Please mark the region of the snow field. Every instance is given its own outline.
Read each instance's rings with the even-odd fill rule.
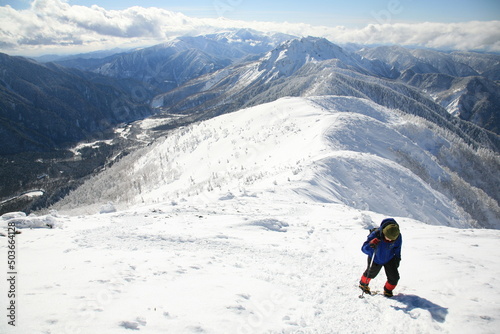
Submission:
[[[19,325],[14,331],[3,322],[2,333],[124,333],[137,329],[144,333],[383,333],[404,331],[410,333],[494,333],[500,322],[500,303],[495,291],[500,275],[498,259],[490,250],[498,243],[500,232],[493,230],[468,230],[428,225],[406,218],[395,218],[400,222],[404,239],[401,279],[394,300],[372,295],[360,300],[357,283],[366,265],[366,257],[359,250],[368,233],[367,228],[380,222],[383,216],[369,211],[361,211],[339,204],[322,204],[304,200],[299,195],[262,192],[251,195],[241,193],[210,203],[199,197],[177,205],[162,204],[113,213],[77,217],[57,216],[59,227],[52,229],[24,229],[17,237],[19,248]],[[381,290],[386,280],[382,272],[371,284],[373,289]]]
[[[500,237],[499,230],[460,229],[470,226],[468,218],[456,204],[428,185],[415,171],[421,170],[426,178],[447,180],[448,174],[431,155],[434,147],[420,124],[406,126],[407,118],[365,100],[345,97],[315,97],[311,98],[286,98],[173,131],[168,137],[126,157],[73,192],[48,215],[36,217],[15,213],[2,217],[2,225],[14,221],[22,233],[16,236],[18,248],[18,327],[13,328],[0,321],[0,333],[176,333],[382,333],[393,332],[420,333],[494,333],[500,326],[500,300],[495,291],[500,279],[500,263],[494,251]],[[400,281],[394,300],[372,295],[360,300],[357,285],[367,260],[360,250],[370,228],[392,215],[400,224],[404,239]],[[370,286],[380,291],[386,280],[383,270]],[[1,257],[6,258],[6,238],[1,238]],[[408,169],[401,161],[415,161]],[[436,134],[442,145],[452,145]]]

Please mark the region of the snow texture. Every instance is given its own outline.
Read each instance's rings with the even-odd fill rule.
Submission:
[[[500,281],[500,261],[495,251],[500,238],[500,230],[474,229],[459,207],[398,162],[398,149],[416,157],[431,176],[446,177],[446,173],[426,150],[419,149],[420,144],[399,131],[408,119],[395,112],[362,99],[328,97],[320,98],[289,98],[222,116],[172,132],[168,137],[121,160],[74,192],[50,214],[31,218],[19,212],[2,216],[1,223],[28,220],[55,223],[51,229],[25,229],[15,238],[18,251],[17,320],[15,329],[5,319],[0,322],[0,333],[272,333],[495,333],[500,327],[500,301],[497,291]],[[401,279],[392,299],[377,295],[360,299],[358,281],[366,266],[366,257],[360,249],[370,229],[391,215],[399,222],[404,238],[400,271]],[[380,291],[386,281],[383,271],[370,285]],[[1,257],[7,259],[7,238],[1,237]],[[5,311],[7,298],[2,298]]]

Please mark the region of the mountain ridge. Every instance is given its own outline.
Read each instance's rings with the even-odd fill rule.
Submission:
[[[177,127],[291,96],[313,97],[335,95],[367,99],[392,110],[424,118],[439,131],[443,128],[454,133],[475,150],[500,151],[500,139],[498,135],[483,128],[495,130],[498,122],[498,83],[486,78],[494,73],[498,58],[493,55],[484,56],[471,53],[441,53],[434,51],[391,48],[375,48],[381,59],[372,59],[367,52],[375,49],[355,47],[343,48],[325,39],[313,37],[299,38],[276,34],[264,34],[243,29],[226,33],[180,38],[155,46],[97,59],[71,60],[71,66],[91,70],[85,71],[62,67],[61,63],[45,63],[42,68],[73,79],[69,87],[79,81],[91,83],[92,88],[113,87],[105,92],[108,103],[116,103],[109,106],[120,116],[130,116],[130,110],[139,106],[151,108],[152,117],[140,120],[148,115],[121,118],[124,122],[137,121],[106,132],[99,132],[86,143],[43,155],[32,155],[32,171],[21,178],[31,178],[25,185],[31,190],[41,186],[35,178],[45,175],[58,179],[56,169],[67,172],[65,165],[70,162],[76,166],[82,160],[80,170],[95,173],[137,148],[153,142]],[[440,155],[441,162],[453,171],[460,165],[458,178],[496,198],[487,183],[465,172],[462,164]],[[50,86],[47,82],[34,82],[25,87]],[[27,189],[20,185],[20,191],[6,193],[8,197]],[[12,162],[26,161],[26,157],[12,158]],[[410,164],[414,159],[407,155],[403,158]],[[71,126],[85,121],[76,119]],[[49,105],[59,105],[46,98]],[[37,161],[44,161],[42,170]],[[91,100],[91,94],[82,96]],[[49,166],[49,161],[53,161],[55,166]],[[67,103],[77,103],[78,99]]]
[[[167,42],[152,46],[113,55],[99,59],[85,59],[62,61],[56,61],[60,65],[73,67],[118,78],[132,78],[143,81],[155,87],[155,93],[161,93],[173,89],[186,82],[207,73],[215,71],[247,57],[265,52],[279,43],[294,37],[283,34],[265,34],[249,29],[240,29],[222,33],[197,36],[182,36]]]
[[[230,191],[237,189],[251,193],[262,184],[276,186],[303,194],[316,202],[341,203],[363,210],[368,210],[398,216],[418,217],[432,224],[462,227],[477,227],[500,228],[497,224],[500,213],[497,200],[498,192],[495,188],[482,186],[485,191],[480,190],[470,179],[493,183],[498,177],[493,171],[500,167],[499,156],[490,155],[491,161],[487,163],[480,151],[471,150],[469,146],[446,130],[437,131],[430,122],[390,110],[368,100],[351,97],[327,96],[286,98],[213,118],[173,132],[153,145],[133,153],[80,187],[52,208],[61,211],[95,210],[104,202],[112,202],[118,207],[180,200],[192,196],[210,197],[213,190]],[[451,171],[445,159],[450,154],[460,160],[463,169],[470,173],[469,180],[459,170]],[[362,174],[364,182],[358,180]],[[474,172],[469,168],[474,164]]]
[[[233,65],[213,73],[193,79],[182,86],[166,93],[156,96],[153,101],[153,106],[162,112],[177,114],[199,114],[199,117],[209,117],[265,102],[269,102],[277,98],[287,96],[330,95],[342,95],[368,98],[386,107],[399,109],[428,119],[447,124],[448,128],[459,132],[474,145],[484,145],[496,151],[500,151],[500,140],[498,136],[482,130],[471,123],[461,121],[456,117],[452,116],[429,96],[418,89],[392,78],[374,75],[374,68],[380,71],[379,62],[361,62],[352,57],[343,57],[344,51],[339,54],[346,63],[337,58],[339,47],[323,39],[304,38],[287,44],[299,45],[305,42],[322,47],[327,44],[331,51],[329,59],[318,61],[307,61],[314,58],[311,53],[320,54],[316,49],[295,47],[295,53],[286,53],[286,43],[256,61]],[[287,59],[287,64],[293,64],[289,69],[281,62]],[[386,67],[382,72],[387,74],[392,72]],[[495,125],[496,114],[492,114],[492,121]]]

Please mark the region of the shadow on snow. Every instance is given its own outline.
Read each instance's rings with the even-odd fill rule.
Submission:
[[[441,323],[445,322],[446,317],[448,313],[448,309],[433,303],[427,299],[414,295],[406,295],[400,294],[394,297],[397,301],[406,305],[407,307],[391,306],[397,310],[401,310],[406,313],[408,313],[417,308],[423,309],[429,311],[431,315],[433,320]]]

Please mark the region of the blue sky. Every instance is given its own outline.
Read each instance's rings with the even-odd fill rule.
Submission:
[[[229,19],[260,21],[271,21],[280,22],[287,21],[293,23],[301,22],[316,25],[359,27],[372,23],[397,23],[440,22],[445,23],[456,22],[500,20],[500,0],[370,0],[353,1],[345,0],[340,1],[328,0],[287,1],[279,0],[175,0],[165,1],[143,0],[69,0],[68,4],[88,6],[95,4],[106,9],[122,9],[133,6],[150,7],[158,7],[173,11],[181,12],[188,16],[195,17],[212,18],[223,16]],[[17,9],[24,9],[28,7],[31,0],[0,0],[0,6],[8,5]]]

